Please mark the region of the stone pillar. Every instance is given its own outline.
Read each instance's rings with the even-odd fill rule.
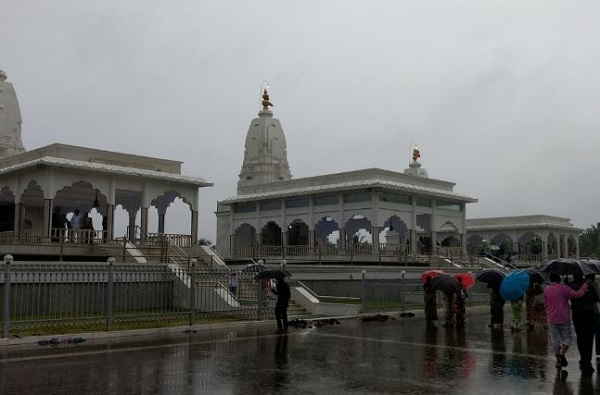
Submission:
[[[434,231],[432,231],[431,234],[431,244],[432,242],[431,250],[432,248],[431,254],[436,255],[437,255],[437,233]]]
[[[44,199],[44,208],[43,227],[44,225],[43,232],[44,232],[43,236],[48,237],[50,236],[51,232],[51,227],[52,223],[51,219],[52,215],[52,211],[53,199]]]
[[[107,204],[106,223],[106,229],[103,230],[107,232],[106,233],[105,237],[109,240],[114,240],[114,218],[115,208],[114,204]]]
[[[165,233],[165,214],[167,214],[163,212],[158,214],[158,233]]]
[[[563,234],[561,240],[561,248],[562,256],[566,258],[568,258],[569,257],[568,244],[567,240],[567,236]]]
[[[128,234],[128,238],[131,242],[135,240],[135,230],[136,226],[135,221],[135,212],[129,211],[128,210],[129,218]]]
[[[373,246],[373,251],[377,253],[379,252],[380,248],[380,242],[379,238],[380,228],[379,226],[372,226],[372,236],[373,242],[372,240]]]
[[[16,204],[15,203],[14,217],[13,230],[18,233],[21,229],[21,204],[20,203]]]
[[[460,234],[461,249],[461,253],[462,255],[466,255],[467,253],[467,235],[465,234]]]
[[[410,229],[409,231],[410,243],[410,251],[407,252],[409,253],[415,253],[417,250],[417,243],[416,232],[414,229]]]
[[[191,244],[194,245],[197,243],[198,239],[198,227],[199,215],[198,211],[192,209],[191,214]]]
[[[543,260],[547,260],[548,258],[548,244],[546,239],[542,240],[542,258]]]
[[[340,250],[345,248],[347,243],[346,242],[346,232],[345,228],[340,228],[339,231],[339,240],[338,245],[339,243]]]
[[[141,210],[141,216],[140,214],[141,222],[141,226],[140,224],[141,232],[141,240],[145,240],[147,238],[148,228],[148,208],[142,206],[140,210]]]
[[[26,206],[20,203],[18,206],[19,206],[19,230],[22,230],[24,226],[25,214]]]

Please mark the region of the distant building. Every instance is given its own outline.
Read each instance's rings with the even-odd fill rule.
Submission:
[[[490,218],[467,219],[468,251],[473,254],[484,251],[497,255],[506,260],[511,259],[524,259],[528,261],[579,256],[579,236],[584,230],[572,226],[569,219],[544,215],[518,216]]]

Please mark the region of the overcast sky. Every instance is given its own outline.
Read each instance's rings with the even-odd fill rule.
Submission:
[[[215,202],[235,195],[248,126],[259,110],[261,82],[268,79],[274,116],[281,121],[287,140],[289,166],[294,178],[374,167],[403,172],[409,163],[411,143],[421,148],[421,162],[431,178],[456,182],[455,191],[480,199],[467,207],[467,218],[539,214],[571,218],[574,225],[585,228],[600,221],[600,185],[597,174],[600,163],[598,116],[600,103],[600,1],[449,1],[348,1],[244,1],[23,0],[6,2],[0,11],[0,66],[17,89],[23,121],[22,140],[29,150],[57,142],[183,161],[184,174],[201,177],[216,185],[200,190],[200,236],[215,241]],[[188,231],[188,221],[167,220],[167,231]]]

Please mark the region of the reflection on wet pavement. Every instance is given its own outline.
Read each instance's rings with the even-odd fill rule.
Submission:
[[[582,378],[577,368],[569,366],[569,376],[563,383],[554,368],[546,331],[493,331],[487,327],[489,316],[482,310],[467,313],[467,327],[463,330],[447,330],[443,328],[426,328],[424,320],[418,316],[385,321],[342,320],[339,325],[305,328],[293,328],[288,335],[274,335],[275,326],[266,325],[229,327],[225,326],[220,330],[202,331],[108,343],[88,342],[68,347],[25,349],[4,348],[0,365],[0,394],[47,393],[200,394],[380,394],[588,394],[600,387],[597,377]],[[577,352],[575,347],[571,352],[575,361]]]

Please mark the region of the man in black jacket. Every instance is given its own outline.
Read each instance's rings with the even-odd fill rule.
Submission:
[[[593,352],[595,314],[598,310],[597,303],[599,299],[595,287],[589,287],[583,297],[571,300],[572,321],[577,337],[577,345],[580,355],[580,359],[579,363],[582,375],[587,376],[591,375],[594,371],[591,361]],[[568,285],[574,289],[578,289],[585,280],[582,275],[575,275],[573,281]],[[594,282],[594,274],[585,277]]]
[[[275,310],[275,316],[277,324],[278,329],[277,333],[288,333],[288,327],[287,310],[290,298],[290,287],[285,281],[283,277],[276,278],[276,287],[271,291],[277,296],[277,300]]]

